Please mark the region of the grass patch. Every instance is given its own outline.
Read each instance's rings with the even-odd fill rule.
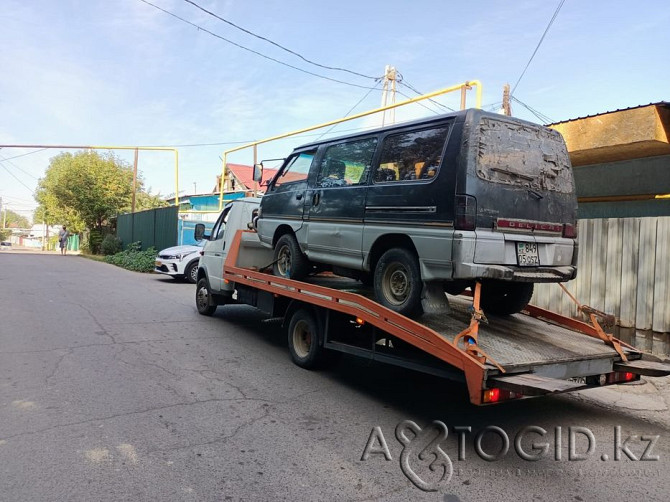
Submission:
[[[155,248],[151,247],[143,251],[141,249],[141,243],[137,242],[128,245],[126,250],[120,252],[112,255],[105,256],[104,261],[132,271],[143,272],[150,272],[154,270],[157,251]]]

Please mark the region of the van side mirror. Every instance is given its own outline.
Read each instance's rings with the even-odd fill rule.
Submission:
[[[209,236],[205,234],[205,225],[201,223],[199,223],[195,225],[194,234],[194,238],[196,241],[200,241],[204,239],[207,240],[209,239]]]
[[[258,164],[254,164],[253,169],[253,180],[256,182],[260,182],[262,181],[263,171],[263,166],[262,162]]]

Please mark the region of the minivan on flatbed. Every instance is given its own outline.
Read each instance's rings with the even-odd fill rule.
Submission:
[[[374,285],[375,298],[384,306],[407,316],[421,311],[421,299],[432,286],[456,295],[477,281],[482,281],[482,306],[489,312],[501,314],[520,312],[530,300],[535,282],[564,282],[576,277],[576,197],[572,170],[565,144],[559,133],[542,125],[472,109],[308,144],[295,149],[271,181],[261,202],[256,225],[261,243],[274,249],[274,274],[295,280],[324,269]]]

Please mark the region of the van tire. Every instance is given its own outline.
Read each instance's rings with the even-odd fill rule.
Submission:
[[[198,280],[196,288],[196,306],[199,314],[207,316],[212,316],[216,310],[218,306],[213,297],[206,277],[203,277]]]
[[[534,283],[499,281],[487,281],[482,283],[481,296],[481,306],[486,313],[490,313],[498,315],[510,315],[522,311],[528,304],[532,298],[534,287]]]
[[[296,365],[306,369],[314,369],[318,367],[323,363],[325,350],[322,345],[321,340],[322,338],[318,321],[310,310],[302,308],[294,312],[291,318],[288,329],[288,345],[290,354],[293,361]]]
[[[278,240],[274,249],[273,268],[273,272],[275,276],[281,277],[289,279],[300,280],[308,275],[310,268],[310,264],[308,259],[302,252],[294,234],[288,233],[281,236]]]
[[[374,276],[374,291],[377,301],[386,307],[403,315],[413,315],[421,313],[421,302],[422,284],[418,260],[415,254],[404,248],[392,248],[384,253],[376,264]]]

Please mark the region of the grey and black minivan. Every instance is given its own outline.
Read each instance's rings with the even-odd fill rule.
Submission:
[[[274,274],[299,279],[316,270],[330,269],[337,275],[352,277],[374,285],[375,298],[385,306],[407,315],[420,313],[423,285],[440,283],[449,294],[458,294],[477,280],[482,281],[482,307],[487,311],[504,315],[521,311],[531,298],[534,283],[567,281],[576,277],[576,199],[573,175],[565,144],[558,131],[511,117],[471,109],[296,147],[270,182],[261,201],[257,229],[261,242],[274,248]]]

